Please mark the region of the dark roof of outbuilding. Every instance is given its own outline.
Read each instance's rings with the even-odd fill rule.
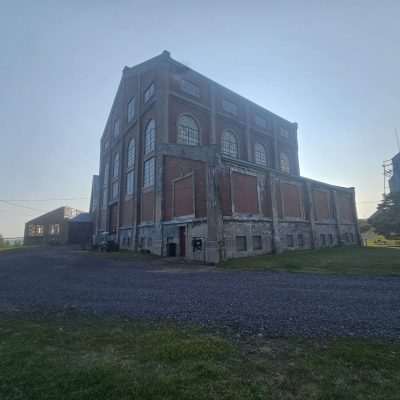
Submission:
[[[70,220],[70,222],[77,223],[85,223],[92,222],[92,215],[89,213],[82,213],[78,215]]]

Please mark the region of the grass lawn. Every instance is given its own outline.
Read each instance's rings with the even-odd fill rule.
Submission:
[[[90,399],[98,400],[149,399],[292,399],[390,400],[399,398],[400,386],[400,344],[361,341],[353,339],[335,339],[315,341],[295,339],[263,339],[259,337],[233,340],[192,328],[178,328],[171,325],[152,326],[130,321],[93,319],[80,317],[56,318],[50,320],[18,319],[10,316],[0,318],[0,396],[1,400]]]
[[[344,247],[315,250],[290,251],[277,255],[266,255],[253,257],[233,259],[221,264],[222,268],[271,270],[275,271],[304,272],[331,274],[380,275],[400,275],[400,249],[386,248],[352,247]]]
[[[0,247],[0,252],[5,251],[11,251],[15,250],[13,251],[21,250],[25,248],[26,248],[28,247],[20,246],[11,246],[7,247]]]

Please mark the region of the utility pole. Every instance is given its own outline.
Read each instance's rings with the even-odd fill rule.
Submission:
[[[385,160],[382,165],[383,169],[384,181],[384,197],[386,196],[387,186],[387,181],[389,180],[393,173],[392,162],[392,160]]]

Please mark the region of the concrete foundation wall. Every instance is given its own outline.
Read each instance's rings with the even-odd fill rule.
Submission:
[[[224,258],[228,259],[231,258],[244,257],[252,255],[258,255],[271,253],[273,249],[272,246],[272,224],[270,221],[244,220],[233,220],[225,219],[223,225],[224,247]],[[246,244],[245,249],[239,247],[237,242],[240,237],[245,237]],[[255,248],[256,241],[255,237],[261,237],[261,247]]]

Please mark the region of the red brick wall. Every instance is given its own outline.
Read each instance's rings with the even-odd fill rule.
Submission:
[[[280,186],[280,190],[282,203],[282,216],[287,217],[302,218],[304,214],[303,211],[303,191],[298,185],[290,183],[285,182],[281,182]]]
[[[247,175],[235,172],[232,173],[233,197],[234,209],[236,213],[251,214],[258,214],[258,203],[257,180],[256,176]]]
[[[313,191],[313,198],[315,210],[315,216],[317,220],[324,220],[328,219],[333,218],[333,211],[331,206],[330,197],[330,192],[321,190],[315,189]]]
[[[173,181],[177,178],[182,177],[191,173],[194,173],[195,187],[195,217],[206,217],[207,213],[207,199],[206,176],[206,165],[204,162],[172,157],[166,157],[164,161],[164,196],[165,194],[164,203],[164,219],[169,220],[174,217],[173,212],[174,205],[173,202]]]
[[[142,195],[142,216],[141,221],[144,222],[149,222],[154,220],[154,191],[150,190],[152,191],[144,191]]]
[[[193,182],[194,184],[193,174],[186,177],[173,182],[175,183],[173,185],[174,190],[173,194],[174,198],[174,202],[173,209],[174,216],[185,216],[194,214],[194,195],[193,191],[194,187]]]
[[[129,226],[135,223],[134,219],[135,217],[136,202],[135,200],[131,198],[122,202],[122,206],[121,221],[120,226]]]

